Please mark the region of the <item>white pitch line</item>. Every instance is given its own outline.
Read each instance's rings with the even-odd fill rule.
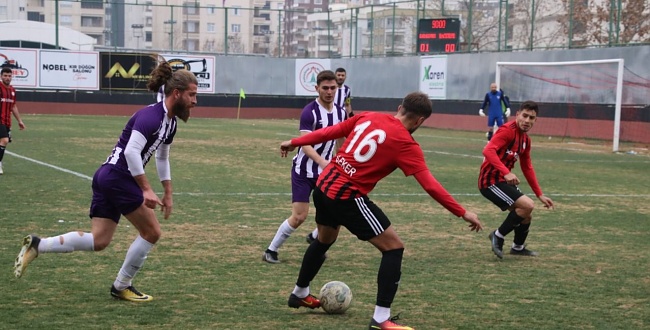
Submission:
[[[52,168],[57,170],[83,178],[88,180],[92,180],[92,177],[76,172],[63,168],[50,164],[17,154],[9,151],[5,151],[7,153],[18,158],[33,162],[37,164]]]
[[[174,192],[174,195],[201,196],[289,196],[292,194],[287,192],[283,193],[275,193],[267,192],[251,193],[241,192],[237,193],[219,192]],[[92,177],[73,171],[17,154],[6,150],[6,153],[15,157],[54,169],[66,173],[88,180],[92,180]],[[544,194],[548,196],[561,197],[615,197],[638,198],[650,198],[650,194]],[[397,194],[379,193],[375,193],[371,196],[393,197],[424,196],[430,196],[425,193],[401,193]],[[464,196],[468,197],[481,196],[479,193],[450,193],[454,196]],[[468,157],[474,157],[476,156],[462,155]]]

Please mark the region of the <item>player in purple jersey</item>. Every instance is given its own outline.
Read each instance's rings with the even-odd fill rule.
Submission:
[[[331,140],[323,143],[301,147],[294,158],[291,174],[292,190],[292,215],[281,224],[268,248],[264,253],[262,260],[271,263],[279,263],[278,250],[290,236],[307,218],[309,207],[310,196],[315,186],[316,181],[323,168],[330,162],[336,145],[336,140]],[[305,106],[301,114],[299,128],[301,136],[324,127],[332,126],[347,119],[347,115],[344,109],[334,104],[334,96],[338,88],[335,75],[331,70],[320,71],[317,77],[317,86],[318,98]],[[316,229],[313,233],[317,236]]]
[[[347,113],[349,118],[350,117],[354,116],[351,103],[351,90],[349,86],[344,84],[345,83],[347,74],[345,69],[341,67],[338,67],[335,72],[338,88],[334,98],[334,103],[339,106],[343,108]]]
[[[170,65],[163,61],[153,71],[147,86],[149,90],[156,92],[164,85],[165,100],[146,107],[136,112],[128,121],[118,141],[108,158],[95,173],[92,183],[93,194],[89,215],[91,219],[91,232],[75,231],[49,238],[40,238],[34,235],[24,237],[22,249],[16,259],[14,267],[16,277],[21,277],[29,263],[42,253],[63,253],[77,251],[100,251],[105,249],[111,242],[122,214],[138,230],[139,234],[129,248],[122,266],[109,292],[115,298],[136,302],[151,301],[153,297],[135,289],[131,282],[143,264],[148,254],[160,237],[161,233],[160,225],[154,211],[160,205],[165,220],[171,215],[173,205],[171,177],[169,161],[170,146],[176,132],[177,118],[186,122],[190,116],[190,112],[197,102],[197,80],[193,73],[186,70],[173,71]],[[147,180],[144,169],[154,152],[157,171],[164,190],[162,200],[158,197]]]

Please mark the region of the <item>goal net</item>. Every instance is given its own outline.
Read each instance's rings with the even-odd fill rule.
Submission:
[[[540,104],[540,118],[533,130],[533,134],[566,137],[611,140],[613,152],[619,151],[619,141],[650,143],[650,109],[648,105],[650,98],[650,81],[633,73],[625,67],[623,59],[562,62],[496,62],[496,83],[510,99],[513,114],[521,103],[526,100],[532,100]]]

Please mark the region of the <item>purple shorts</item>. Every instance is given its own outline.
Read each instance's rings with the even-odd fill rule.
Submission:
[[[310,199],[310,196],[316,185],[317,178],[308,178],[301,176],[295,172],[293,168],[291,169],[292,195],[292,203],[299,202],[309,203]]]
[[[117,223],[119,223],[120,216],[128,214],[134,211],[143,204],[144,200],[143,193],[130,173],[121,171],[114,168],[114,166],[104,164],[96,172],[93,178],[92,185],[93,195],[89,215],[91,218],[98,217],[111,219]]]

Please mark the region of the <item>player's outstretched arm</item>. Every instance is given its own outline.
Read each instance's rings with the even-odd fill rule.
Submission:
[[[483,226],[478,217],[477,214],[474,213],[470,211],[467,211],[462,217],[465,221],[469,223],[469,228],[470,226],[471,231],[475,231],[478,232],[483,229]]]
[[[282,157],[287,157],[288,152],[295,150],[296,146],[294,146],[292,145],[290,140],[286,141],[283,141],[280,146],[281,156]]]
[[[549,198],[543,195],[541,195],[537,197],[543,204],[547,209],[554,209],[554,202]]]

